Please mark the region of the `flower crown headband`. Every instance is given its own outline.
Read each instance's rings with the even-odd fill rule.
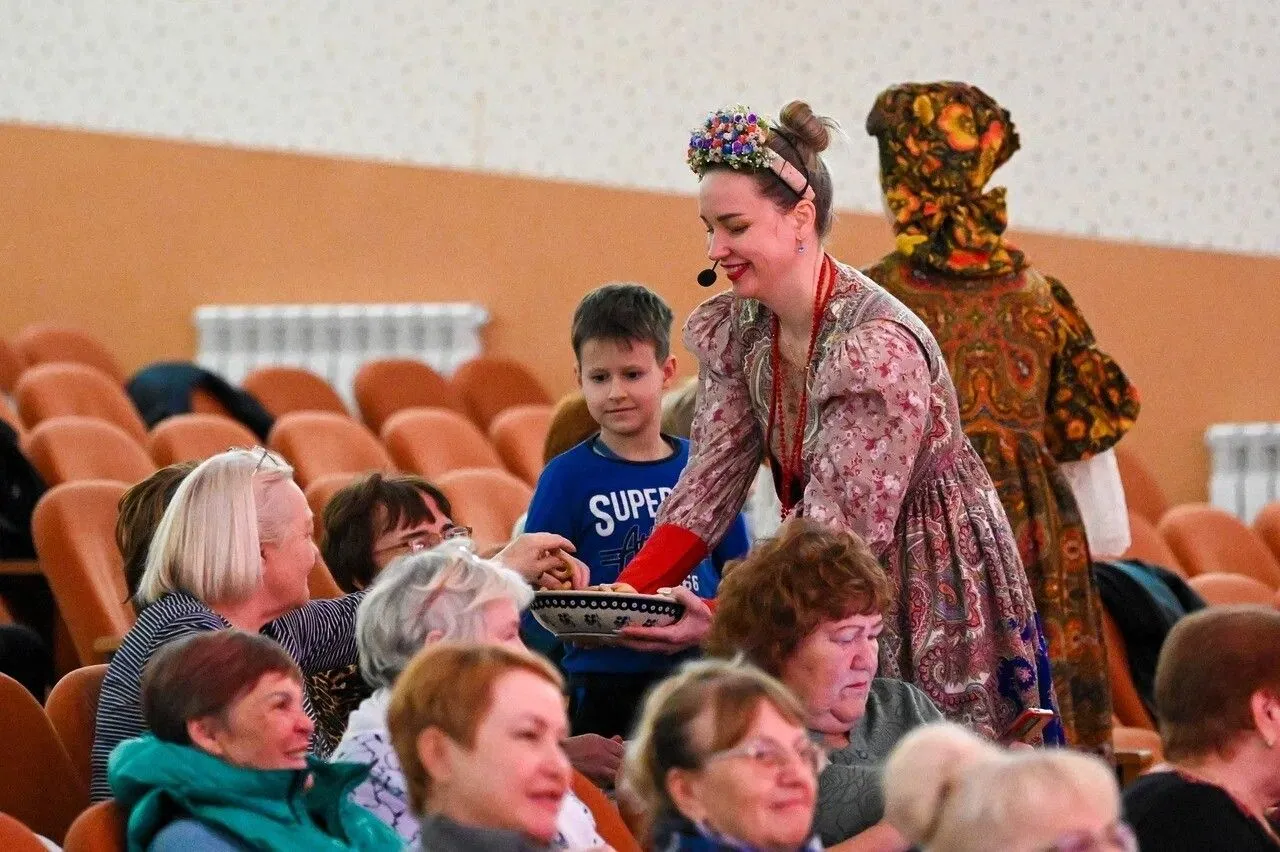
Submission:
[[[692,171],[700,177],[713,165],[725,165],[737,170],[770,170],[797,195],[805,199],[814,200],[815,193],[807,176],[766,144],[772,133],[778,133],[766,117],[760,116],[740,104],[709,113],[702,127],[694,131],[690,138],[687,161]]]

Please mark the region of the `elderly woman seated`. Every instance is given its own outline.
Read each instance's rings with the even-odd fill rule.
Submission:
[[[355,662],[354,621],[359,595],[310,602],[307,579],[318,558],[311,513],[301,490],[293,481],[291,467],[264,449],[228,451],[207,459],[182,480],[156,528],[136,597],[142,610],[108,667],[100,692],[92,757],[92,799],[107,798],[106,759],[117,744],[146,731],[140,700],[142,669],[158,648],[187,634],[235,627],[276,639],[308,675]],[[304,710],[315,717],[308,695],[303,693]]]
[[[513,647],[446,642],[430,646],[413,659],[396,682],[388,709],[391,738],[403,772],[412,811],[421,816],[420,847],[431,852],[466,852],[482,850],[521,852],[552,849],[562,822],[563,802],[570,788],[571,768],[560,744],[568,729],[560,675],[545,659]]]
[[[371,776],[354,790],[352,798],[389,824],[409,843],[418,840],[419,820],[409,801],[411,790],[391,743],[394,735],[388,731],[387,712],[392,689],[411,659],[425,646],[448,640],[483,642],[524,650],[519,633],[520,611],[532,602],[533,591],[517,573],[473,554],[464,542],[447,542],[427,551],[416,553],[391,563],[377,578],[360,607],[356,624],[361,673],[376,690],[352,715],[346,732],[333,758],[372,764]],[[565,796],[557,823],[556,846],[584,848],[601,844],[590,811],[571,793]]]
[[[833,531],[812,521],[796,519],[784,524],[776,538],[767,541],[729,570],[723,581],[707,647],[719,657],[744,653],[749,660],[787,685],[801,700],[808,730],[829,752],[830,763],[820,776],[816,827],[824,843],[832,844],[858,837],[850,849],[905,850],[909,845],[892,827],[881,822],[883,807],[879,781],[882,764],[898,741],[915,726],[942,719],[941,713],[922,691],[902,681],[876,678],[883,608],[891,591],[887,576],[867,545],[852,534]]]
[[[1118,787],[1111,768],[1096,757],[1062,750],[1003,751],[950,722],[921,727],[903,739],[885,766],[886,818],[924,852],[1138,852],[1132,830],[1121,819]],[[1159,851],[1169,848],[1161,845],[1142,848]],[[1229,848],[1206,846],[1197,849]]]
[[[1270,817],[1280,801],[1280,612],[1267,607],[1222,605],[1181,618],[1166,638],[1157,664],[1155,694],[1163,750],[1167,761],[1131,785],[1125,792],[1125,809],[1144,849],[1178,852],[1185,850],[1232,850],[1236,852],[1280,849],[1280,838]]]
[[[398,837],[372,815],[348,801],[347,793],[368,771],[359,764],[329,764],[307,755],[313,724],[303,709],[302,673],[288,653],[270,638],[233,629],[198,633],[167,644],[153,655],[142,683],[141,701],[150,734],[122,742],[111,754],[107,775],[117,803],[126,815],[128,845],[131,850],[281,850],[310,849],[393,850],[402,848]]]
[[[629,747],[626,768],[627,789],[642,802],[652,828],[653,848],[664,850],[796,850],[821,848],[811,834],[818,775],[824,756],[806,733],[804,712],[795,697],[780,683],[747,663],[709,660],[692,662],[653,689],[645,701],[636,734]]]

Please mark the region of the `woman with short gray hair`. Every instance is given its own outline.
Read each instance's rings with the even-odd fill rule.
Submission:
[[[370,776],[350,793],[352,800],[374,813],[411,845],[419,840],[420,823],[411,806],[405,779],[388,730],[387,715],[392,686],[417,652],[430,643],[449,640],[490,643],[525,648],[519,633],[521,612],[533,601],[533,591],[518,573],[476,555],[465,540],[454,539],[395,560],[380,573],[369,588],[357,614],[356,636],[361,674],[376,691],[351,714],[347,730],[331,759],[371,764]],[[564,799],[558,820],[557,847],[579,849],[603,846],[590,811],[571,791]]]

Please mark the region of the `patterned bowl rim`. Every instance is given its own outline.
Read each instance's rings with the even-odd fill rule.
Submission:
[[[581,590],[540,590],[535,592],[531,609],[543,609],[557,607],[580,608],[585,604],[587,608],[595,610],[608,610],[616,607],[619,611],[636,612],[636,604],[647,604],[646,609],[664,609],[672,611],[677,617],[683,615],[685,604],[665,595],[624,593],[607,591]]]

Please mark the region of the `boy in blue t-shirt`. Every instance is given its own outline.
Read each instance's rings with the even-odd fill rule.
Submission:
[[[601,432],[551,461],[541,475],[526,519],[525,532],[555,532],[574,542],[577,557],[589,566],[592,584],[613,583],[650,534],[661,503],[677,481],[688,460],[689,442],[661,433],[661,401],[677,365],[670,353],[671,310],[658,295],[638,284],[610,284],[590,292],[578,306],[573,320],[572,341],[577,361],[575,372],[590,412]],[[575,734],[596,733],[607,737],[628,735],[646,689],[669,673],[685,656],[641,652],[620,647],[583,647],[569,644],[561,664],[569,676],[571,728]],[[745,525],[740,515],[718,547],[683,582],[701,598],[715,598],[723,563],[743,556],[749,548]]]

